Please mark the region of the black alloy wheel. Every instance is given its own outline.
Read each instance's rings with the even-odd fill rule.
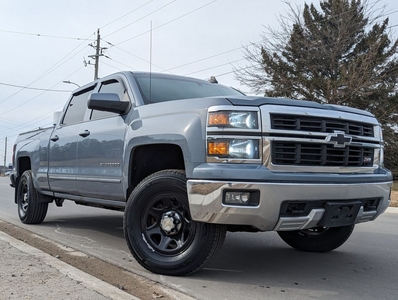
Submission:
[[[186,187],[185,172],[178,170],[165,170],[153,174],[144,179],[134,190],[128,200],[124,216],[124,234],[130,250],[137,261],[145,268],[155,273],[170,275],[187,275],[199,270],[214,256],[223,243],[226,235],[226,227],[222,225],[207,224],[193,221],[190,215]]]

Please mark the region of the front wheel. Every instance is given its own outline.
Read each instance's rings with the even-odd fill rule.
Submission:
[[[293,231],[278,231],[279,236],[289,245],[294,248],[301,251],[310,252],[328,252],[333,250],[339,247],[346,242],[352,233],[355,225],[348,225],[350,226],[334,227],[330,228],[324,227],[317,227],[309,229]]]
[[[19,181],[17,189],[17,198],[18,214],[21,221],[26,224],[37,224],[42,223],[47,213],[48,207],[48,202],[40,202],[40,196],[37,191],[33,184],[31,171],[27,169],[22,175]]]
[[[199,270],[213,257],[224,241],[227,228],[223,225],[216,225],[196,222],[191,219],[188,204],[185,175],[183,171],[175,170],[165,170],[153,174],[144,179],[134,190],[130,196],[124,214],[124,234],[129,248],[134,257],[143,267],[152,272],[167,275],[187,275]]]

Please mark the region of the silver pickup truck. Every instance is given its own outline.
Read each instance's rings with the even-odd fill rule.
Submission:
[[[216,253],[223,243],[227,231],[276,231],[287,244],[301,251],[328,252],[342,245],[351,235],[355,224],[374,220],[389,207],[392,173],[383,167],[383,139],[380,125],[373,115],[368,112],[351,108],[297,100],[246,96],[234,89],[206,81],[172,75],[137,72],[120,72],[88,84],[74,91],[53,127],[24,133],[19,136],[14,147],[14,172],[11,177],[20,220],[27,225],[44,222],[49,202],[61,206],[66,198],[80,204],[124,211],[124,234],[131,253],[142,266],[152,272],[169,275],[186,275],[201,269]]]

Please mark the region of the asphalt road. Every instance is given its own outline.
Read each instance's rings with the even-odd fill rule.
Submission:
[[[375,221],[357,225],[352,236],[343,246],[332,252],[324,254],[302,253],[289,248],[274,232],[264,233],[228,233],[224,246],[218,257],[203,270],[191,276],[185,277],[175,277],[155,275],[145,270],[135,262],[129,252],[123,236],[122,225],[122,213],[77,205],[65,200],[64,207],[60,208],[51,203],[45,222],[40,225],[25,225],[20,222],[17,215],[17,207],[13,201],[14,190],[9,185],[8,178],[0,177],[0,219],[20,226],[57,242],[125,267],[136,273],[174,288],[198,299],[383,299],[398,299],[398,208],[390,209]]]

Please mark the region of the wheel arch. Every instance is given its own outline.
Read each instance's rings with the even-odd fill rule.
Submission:
[[[30,157],[26,156],[22,156],[24,157],[19,157],[18,160],[17,174],[19,175],[18,177],[23,174],[26,170],[31,170],[31,161]]]
[[[17,172],[17,176],[15,179],[15,185],[16,185],[14,198],[14,202],[17,203],[17,189],[21,175],[26,171],[29,170],[31,170],[31,160],[29,156],[20,156],[22,157],[18,157],[17,162],[16,168]]]
[[[128,176],[128,181],[127,198],[135,187],[146,177],[158,171],[169,169],[176,169],[185,170],[185,165],[183,151],[179,145],[164,143],[156,144],[141,145],[136,147],[131,151],[130,158]]]

